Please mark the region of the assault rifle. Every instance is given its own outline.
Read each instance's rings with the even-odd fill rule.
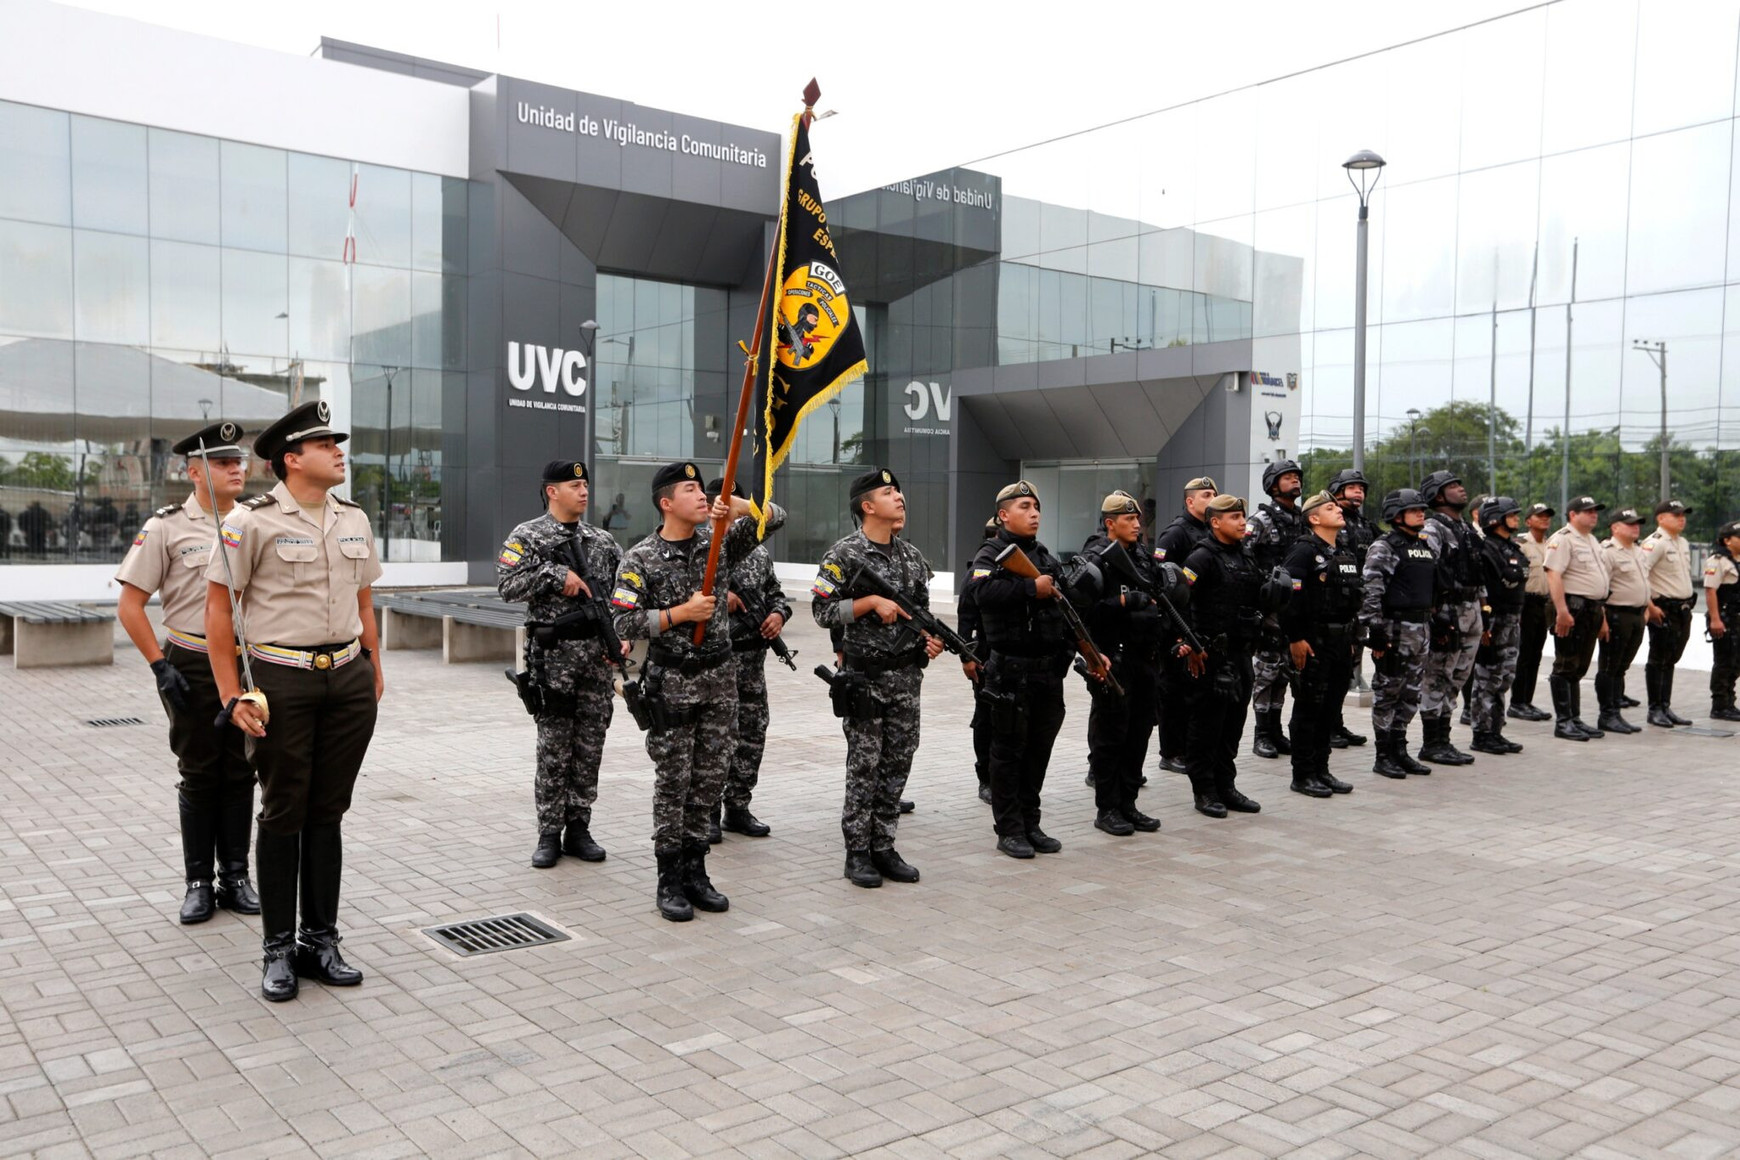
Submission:
[[[846,584],[846,591],[887,598],[905,613],[912,626],[940,640],[945,648],[966,661],[979,661],[972,644],[948,626],[927,609],[919,605],[886,581],[867,566],[861,566]]]
[[[1076,647],[1086,662],[1090,676],[1102,682],[1121,697],[1126,692],[1113,675],[1110,662],[1094,643],[1078,613],[1065,596],[1063,586],[1059,584],[1056,591],[1056,602],[1075,639]],[[1017,544],[1011,543],[998,554],[995,561],[1014,575],[1027,579],[1037,579],[1042,573]]]
[[[760,625],[766,620],[768,613],[760,611],[759,607],[746,599],[742,593],[737,593],[738,598],[743,602],[745,622],[738,622],[751,630],[758,645],[771,651],[776,658],[794,672],[796,671],[795,660],[796,650],[791,649],[780,633],[771,638],[765,638],[760,635]]]
[[[1107,571],[1115,575],[1128,587],[1142,591],[1162,607],[1187,644],[1196,652],[1205,652],[1205,648],[1177,607],[1159,586],[1150,586],[1142,581],[1124,544],[1114,541],[1098,552],[1099,559],[1105,564]]]

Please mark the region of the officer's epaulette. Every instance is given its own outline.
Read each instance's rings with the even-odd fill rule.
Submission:
[[[237,506],[251,510],[257,509],[276,502],[276,497],[271,492],[240,501]]]
[[[354,508],[359,508],[362,506],[357,502],[337,497],[332,497],[341,505]]]
[[[157,508],[152,514],[153,518],[164,518],[182,510],[184,504],[176,503]]]

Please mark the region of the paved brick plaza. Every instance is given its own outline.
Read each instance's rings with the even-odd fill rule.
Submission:
[[[774,724],[757,809],[776,831],[764,841],[730,837],[709,862],[732,910],[673,926],[653,911],[649,765],[633,722],[618,708],[593,832],[611,851],[605,865],[529,869],[531,726],[495,665],[443,667],[434,653],[391,653],[381,724],[347,829],[346,952],[369,979],[348,992],[305,983],[301,1001],[274,1006],[258,998],[258,923],[221,913],[205,926],[182,927],[172,764],[148,672],[128,649],[114,668],[0,674],[0,1154],[782,1156],[1716,1156],[1740,1151],[1740,819],[1734,742],[1674,734],[1555,744],[1542,726],[1515,726],[1527,754],[1395,784],[1369,774],[1369,748],[1335,757],[1355,794],[1324,803],[1288,793],[1282,764],[1246,759],[1241,785],[1265,804],[1262,816],[1214,822],[1191,813],[1185,780],[1156,773],[1142,804],[1165,821],[1161,834],[1113,840],[1092,830],[1091,792],[1082,785],[1086,698],[1077,682],[1045,801],[1063,854],[1020,864],[994,853],[986,808],[974,796],[964,683],[945,659],[926,684],[925,729],[899,849],[924,872],[921,884],[860,891],[840,877],[841,736],[810,668],[827,647],[799,610],[800,674],[770,668]],[[561,925],[574,941],[463,961],[434,946],[421,927],[524,909]],[[1687,674],[1681,711],[1703,707],[1703,675]],[[89,728],[85,717],[143,716],[146,727]]]

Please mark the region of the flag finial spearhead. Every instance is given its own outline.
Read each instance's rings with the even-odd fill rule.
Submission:
[[[819,99],[821,91],[815,78],[812,78],[805,87],[802,94],[807,110],[812,109]]]

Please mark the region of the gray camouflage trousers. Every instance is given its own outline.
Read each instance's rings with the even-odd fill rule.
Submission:
[[[1482,624],[1479,600],[1461,602],[1453,606],[1460,637],[1457,647],[1428,653],[1426,676],[1420,712],[1423,717],[1435,718],[1447,716],[1456,710],[1462,689],[1467,683],[1474,666],[1482,632]]]
[[[534,783],[534,798],[539,834],[557,832],[569,824],[587,828],[597,793],[599,767],[605,738],[614,710],[611,686],[594,681],[577,679],[572,685],[577,707],[572,714],[537,715],[537,765]]]
[[[1477,651],[1474,675],[1474,690],[1471,711],[1475,729],[1487,733],[1502,733],[1509,692],[1514,680],[1520,654],[1521,632],[1521,616],[1519,612],[1494,612],[1490,626],[1491,642]]]
[[[1279,647],[1272,648],[1264,647],[1255,653],[1253,659],[1254,682],[1251,705],[1254,712],[1281,712],[1288,687],[1288,674],[1293,671],[1290,658],[1286,650]]]
[[[749,806],[758,778],[769,720],[768,694],[765,676],[767,651],[760,650],[736,652],[737,674],[737,695],[736,740],[723,793],[723,803],[727,808],[742,809]]]
[[[871,689],[882,706],[883,717],[866,720],[842,719],[842,726],[847,745],[845,788],[841,827],[847,851],[893,849],[899,816],[899,807],[920,737],[920,689],[924,671],[915,665],[891,672],[879,674],[871,679]]]
[[[667,671],[663,684],[667,707],[690,713],[688,722],[666,728],[647,731],[646,749],[656,768],[653,801],[653,837],[655,852],[673,852],[685,845],[706,847],[713,814],[720,802],[734,745],[737,706],[735,659],[728,659],[714,669],[689,676]]]
[[[1405,731],[1420,708],[1426,659],[1430,642],[1428,624],[1422,623],[1391,621],[1387,625],[1395,643],[1374,663],[1374,672],[1370,682],[1373,697],[1372,714],[1373,728],[1380,731]]]

